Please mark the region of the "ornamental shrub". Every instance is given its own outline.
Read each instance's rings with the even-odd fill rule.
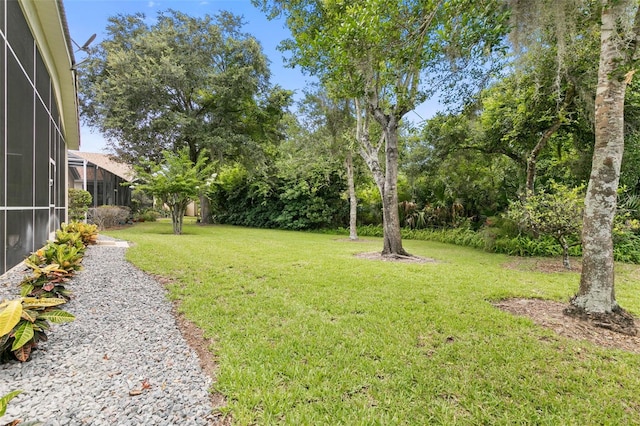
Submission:
[[[90,193],[85,190],[73,188],[69,188],[68,193],[69,207],[69,219],[75,221],[82,221],[86,219],[86,214],[88,211],[88,209],[92,202],[92,197]]]
[[[105,205],[89,209],[88,214],[88,220],[94,224],[97,225],[98,229],[103,229],[125,224],[129,221],[130,215],[130,209],[123,206],[116,206]]]

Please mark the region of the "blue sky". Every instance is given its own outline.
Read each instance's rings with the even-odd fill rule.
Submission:
[[[97,37],[93,43],[99,43],[107,35],[105,30],[109,17],[118,14],[131,14],[142,11],[148,19],[154,19],[159,11],[174,9],[192,16],[212,15],[224,10],[243,16],[246,23],[244,30],[252,35],[261,42],[264,52],[271,61],[272,82],[290,90],[295,90],[299,95],[310,79],[298,69],[285,68],[283,64],[283,53],[276,50],[279,43],[290,35],[283,19],[269,21],[261,11],[251,5],[250,0],[63,0],[71,37],[80,46],[95,33]],[[83,126],[81,130],[81,150],[88,152],[106,152],[106,145],[101,135]],[[423,105],[418,110],[419,115],[425,119],[432,115],[434,110]],[[418,115],[412,112],[406,117],[413,121],[421,121]],[[82,60],[84,54],[78,51],[76,61]]]

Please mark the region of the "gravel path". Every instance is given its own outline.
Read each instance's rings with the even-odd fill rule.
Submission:
[[[0,418],[0,425],[19,418],[28,421],[38,420],[48,426],[63,425],[213,425],[212,407],[208,391],[212,380],[201,370],[195,352],[188,347],[177,326],[163,288],[157,281],[124,260],[125,248],[110,246],[90,246],[82,263],[85,268],[77,274],[68,287],[73,291],[74,298],[63,308],[76,316],[76,321],[65,324],[54,324],[48,334],[49,340],[40,344],[29,362],[0,364],[0,396],[17,389],[25,391],[10,402],[6,415]],[[15,285],[21,277],[14,271],[6,275],[0,286],[0,298],[14,298],[19,292]]]

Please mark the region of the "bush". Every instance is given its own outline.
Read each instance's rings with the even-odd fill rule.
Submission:
[[[435,241],[481,249],[491,252],[524,257],[530,256],[549,257],[555,257],[563,254],[563,248],[555,239],[549,236],[543,236],[536,238],[525,235],[512,235],[512,224],[507,220],[491,224],[494,225],[503,223],[507,229],[492,226],[487,226],[477,231],[465,228],[445,229],[427,229],[413,230],[406,228],[401,229],[402,238],[407,239]],[[640,264],[640,236],[630,232],[616,232],[614,236],[614,260],[621,262]],[[367,225],[358,227],[358,236],[363,237],[383,237],[383,228],[379,225]],[[581,246],[577,245],[569,249],[570,256],[582,256]],[[348,235],[348,228],[339,228],[338,233]]]
[[[48,242],[48,244],[25,259],[26,266],[31,269],[31,275],[26,276],[21,283],[21,299],[0,301],[0,361],[4,362],[13,358],[23,362],[28,360],[33,349],[37,347],[38,342],[47,340],[46,332],[49,328],[49,323],[60,323],[75,320],[73,315],[58,308],[70,298],[70,292],[63,286],[75,272],[81,268],[81,263],[86,246],[94,242],[97,236],[97,226],[78,222],[63,225],[56,233],[56,240]],[[10,394],[0,398],[0,417],[6,408],[7,403],[15,394]]]
[[[71,292],[65,288],[65,284],[77,270],[81,269],[81,262],[87,245],[95,242],[97,237],[96,226],[78,222],[73,222],[67,225],[63,223],[61,229],[56,232],[56,239],[26,258],[25,265],[31,269],[31,275],[24,278],[20,284],[22,296],[63,298],[67,300],[71,297]]]
[[[98,238],[97,225],[93,224],[88,224],[81,222],[71,222],[68,224],[63,223],[61,226],[61,230],[68,233],[76,233],[80,235],[80,238],[85,246],[95,244]]]
[[[73,321],[75,316],[65,311],[61,310],[57,306],[66,303],[65,299],[51,298],[22,298],[14,300],[0,302],[0,360],[5,361],[14,358],[22,362],[27,361],[33,349],[37,347],[38,342],[48,340],[45,331],[49,329],[49,322],[58,323]]]
[[[155,222],[161,215],[158,211],[151,209],[146,209],[144,210],[139,212],[135,214],[134,213],[133,220],[136,222]]]
[[[103,229],[125,224],[129,221],[130,215],[130,209],[123,206],[112,206],[105,205],[89,209],[88,214],[88,220],[93,224],[97,225],[98,229]]]
[[[78,221],[85,220],[86,214],[88,211],[88,209],[92,202],[92,198],[91,194],[87,191],[80,189],[73,188],[69,188],[68,192],[69,208],[69,217],[71,220]]]
[[[580,244],[580,235],[582,228],[582,219],[584,207],[583,187],[571,189],[563,185],[552,183],[550,192],[542,191],[536,194],[530,194],[523,200],[511,202],[506,216],[518,224],[521,230],[535,238],[548,237],[554,238],[562,248],[564,266],[569,269],[569,249],[573,246]],[[531,243],[535,247],[537,251],[537,244]]]

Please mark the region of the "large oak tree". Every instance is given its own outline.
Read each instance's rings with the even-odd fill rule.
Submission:
[[[146,160],[160,161],[164,150],[176,152],[186,147],[194,164],[202,151],[220,164],[227,160],[252,162],[260,161],[266,145],[276,142],[280,136],[279,124],[284,109],[290,102],[290,93],[269,84],[270,73],[267,60],[258,41],[242,31],[242,19],[225,11],[213,17],[194,18],[172,10],[158,14],[156,22],[151,25],[143,14],[119,15],[110,18],[105,40],[93,50],[89,60],[80,71],[81,112],[85,122],[102,133],[119,159],[134,165]],[[203,211],[203,221],[208,215]]]

